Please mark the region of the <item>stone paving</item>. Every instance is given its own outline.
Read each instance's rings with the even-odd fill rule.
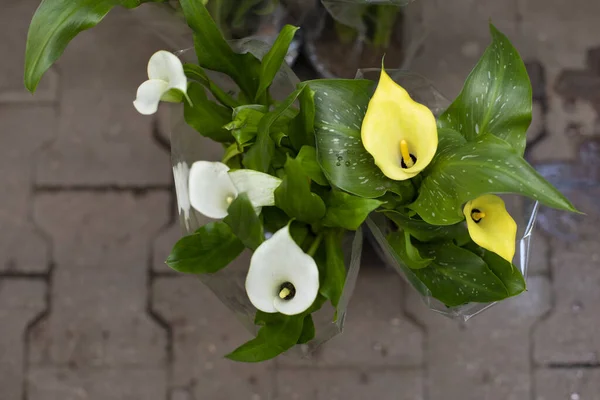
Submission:
[[[591,211],[580,222],[578,240],[566,242],[538,229],[535,233],[528,292],[462,324],[427,311],[414,292],[367,249],[344,333],[319,349],[309,361],[286,357],[260,365],[240,365],[223,360],[222,355],[250,336],[241,325],[198,279],[172,273],[162,263],[179,234],[166,137],[157,118],[140,117],[130,104],[138,84],[145,79],[145,66],[150,55],[163,45],[125,11],[113,12],[100,27],[77,38],[42,83],[34,98],[21,87],[22,66],[27,24],[39,0],[5,0],[0,17],[0,131],[0,183],[4,189],[0,206],[0,331],[0,400],[247,400],[273,399],[360,400],[374,397],[383,400],[600,400],[600,260],[598,216]],[[528,153],[532,161],[578,163],[578,145],[599,140],[600,84],[600,3],[596,0],[453,0],[422,0],[429,35],[413,69],[429,77],[451,99],[488,41],[487,24],[488,17],[510,36],[525,58],[533,80],[537,114],[529,138],[540,137]],[[573,199],[585,201],[585,192]]]

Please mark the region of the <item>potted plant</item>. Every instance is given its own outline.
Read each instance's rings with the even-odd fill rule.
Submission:
[[[195,53],[189,60],[166,51],[157,52],[148,63],[148,80],[140,85],[133,105],[141,114],[154,114],[162,101],[179,104],[187,128],[173,130],[173,168],[181,222],[186,234],[174,247],[166,263],[178,272],[198,275],[257,335],[226,356],[233,360],[247,362],[265,361],[300,345],[311,350],[342,329],[346,309],[360,264],[361,226],[365,221],[397,264],[397,268],[426,299],[436,299],[431,308],[457,310],[475,304],[485,304],[515,296],[525,290],[524,272],[514,264],[518,227],[499,194],[514,193],[561,210],[576,211],[569,201],[524,160],[525,134],[531,119],[531,86],[523,62],[506,37],[491,26],[492,42],[466,82],[463,91],[443,112],[436,107],[424,105],[411,87],[399,85],[394,73],[381,67],[376,82],[368,79],[321,79],[297,83],[281,99],[274,95],[274,86],[288,75],[279,73],[297,28],[286,25],[268,51],[260,55],[232,50],[201,0],[180,0],[181,8],[195,39]],[[52,2],[46,0],[35,16],[28,44],[26,83],[32,90],[50,59],[66,46],[73,24],[45,26]],[[224,149],[219,162],[197,158],[203,139],[218,143]],[[207,70],[225,75],[237,86],[234,92],[226,90],[210,79]],[[95,7],[75,17],[91,19]],[[381,225],[371,221],[376,218],[384,219]]]

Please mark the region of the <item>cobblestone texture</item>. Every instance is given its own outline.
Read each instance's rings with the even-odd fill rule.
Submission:
[[[163,261],[179,236],[168,151],[170,124],[164,121],[165,107],[156,118],[138,116],[131,105],[137,86],[144,80],[147,60],[155,50],[166,47],[125,10],[117,9],[100,26],[77,37],[32,97],[22,87],[22,64],[27,25],[40,0],[5,0],[0,17],[0,121],[0,184],[4,190],[0,204],[0,400],[320,400],[377,398],[383,400],[600,400],[599,273],[597,192],[579,191],[572,198],[588,215],[567,220],[557,214],[545,213],[544,234],[534,232],[528,294],[496,306],[461,326],[426,310],[412,290],[367,253],[348,315],[345,333],[320,348],[309,361],[287,358],[260,365],[237,365],[221,358],[250,335],[213,294],[195,278],[173,274]],[[429,34],[412,68],[430,79],[451,99],[457,94],[466,76],[489,41],[488,18],[508,35],[525,58],[534,88],[534,123],[530,131],[529,158],[542,165],[564,160],[565,182],[578,170],[600,178],[599,165],[578,148],[597,151],[600,71],[600,3],[596,0],[455,0],[421,0]],[[217,157],[217,147],[201,149],[208,160]],[[570,228],[579,233],[578,240],[565,241]]]
[[[65,52],[59,63],[61,71],[60,118],[57,140],[41,155],[37,171],[37,183],[44,186],[77,186],[81,187],[98,186],[131,186],[136,187],[169,185],[171,181],[168,154],[161,149],[152,137],[153,118],[138,115],[132,105],[137,88],[147,77],[145,72],[148,60],[155,50],[160,49],[161,44],[148,35],[134,23],[135,19],[124,10],[117,9],[98,27],[77,37]]]
[[[434,313],[428,313],[420,298],[411,292],[411,311],[425,326],[428,334],[426,359],[427,363],[427,392],[430,400],[455,399],[473,400],[488,399],[512,399],[516,400],[530,398],[531,389],[530,384],[530,329],[535,323],[536,319],[548,311],[550,304],[550,288],[547,278],[533,277],[528,280],[528,293],[497,305],[463,324],[448,319]]]
[[[164,192],[142,195],[103,193],[66,193],[39,195],[35,203],[35,219],[52,239],[55,246],[51,311],[45,319],[34,326],[30,334],[30,399],[75,399],[79,396],[120,400],[133,398],[164,399],[166,392],[166,363],[167,333],[147,313],[147,284],[149,240],[166,222],[168,198]]]
[[[0,174],[0,185],[3,189],[3,195],[0,204],[0,259],[0,272],[43,272],[47,270],[50,250],[49,244],[32,223],[30,213],[32,199],[33,183],[34,158],[41,146],[52,137],[56,124],[56,112],[51,106],[26,106],[12,104],[0,106],[0,170],[11,172]]]
[[[22,399],[24,395],[23,391],[25,380],[24,374],[27,370],[25,363],[26,345],[25,338],[28,325],[34,322],[36,318],[40,316],[45,309],[46,287],[45,282],[39,280],[4,278],[0,278],[0,328],[2,333],[0,337],[0,398],[9,400],[14,399]]]

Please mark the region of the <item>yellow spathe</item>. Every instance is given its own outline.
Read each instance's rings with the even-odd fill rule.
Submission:
[[[368,152],[374,157],[375,163],[388,178],[395,180],[405,180],[414,177],[430,163],[436,152],[438,144],[436,121],[432,112],[425,106],[412,100],[406,90],[392,80],[382,67],[379,83],[376,90],[370,101],[362,124],[361,133],[363,145]]]
[[[471,201],[467,202],[463,210],[467,223],[467,225],[470,236],[474,242],[485,249],[494,252],[511,263],[515,253],[515,249],[517,229],[517,224],[506,209],[504,201],[499,197],[495,195],[483,195]]]

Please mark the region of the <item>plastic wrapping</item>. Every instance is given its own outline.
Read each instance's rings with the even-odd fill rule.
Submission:
[[[223,151],[221,145],[202,136],[186,124],[183,118],[183,108],[181,104],[171,105],[170,116],[171,156],[174,174],[179,213],[179,220],[183,235],[190,234],[211,220],[190,208],[187,190],[187,182],[189,169],[194,162],[199,160],[220,161]],[[312,314],[316,331],[316,337],[307,344],[299,345],[285,354],[289,356],[306,356],[318,346],[342,331],[347,307],[353,291],[359,270],[363,238],[363,234],[360,229],[356,232],[349,232],[344,239],[343,248],[347,275],[344,288],[336,311],[327,302],[322,309]],[[229,308],[249,331],[255,333],[257,329],[253,322],[256,310],[250,302],[245,290],[245,281],[251,254],[247,251],[227,267],[214,274],[199,275],[199,279]],[[292,91],[299,80],[288,67],[284,66],[277,76],[271,88],[271,92],[274,98],[283,98]],[[249,51],[260,58],[268,49],[268,45],[253,39],[231,42],[235,49],[242,52]],[[224,74],[210,73],[211,79],[227,91],[236,91],[235,85]],[[195,56],[192,49],[177,53],[184,61],[193,62]]]
[[[378,253],[388,266],[398,272],[413,288],[419,292],[426,305],[432,310],[450,317],[465,321],[488,308],[496,303],[470,303],[455,307],[448,307],[433,297],[428,289],[411,270],[394,256],[394,252],[386,240],[386,236],[395,229],[395,225],[382,214],[374,213],[367,219],[367,226],[372,236],[370,236]],[[507,209],[516,221],[518,226],[516,252],[514,264],[520,269],[524,277],[527,277],[527,269],[530,256],[530,243],[539,207],[538,203],[533,203],[523,198],[516,196],[502,196],[505,201]],[[400,70],[385,69],[392,79],[406,89],[413,99],[429,107],[437,118],[451,103],[429,81],[420,75]],[[356,78],[378,80],[381,69],[377,68],[358,70]]]
[[[308,2],[273,0],[212,0],[207,3],[207,7],[213,18],[226,38],[234,40],[253,37],[269,44],[273,43],[282,27],[286,24],[299,26],[312,8],[307,6]],[[162,3],[148,3],[131,11],[143,25],[174,51],[185,48],[191,41],[191,30],[187,25],[179,4],[178,0],[172,0]],[[290,47],[290,57],[287,61],[289,65],[297,57],[300,47],[300,41],[296,38]]]
[[[427,36],[423,19],[423,10],[422,3],[418,1],[414,2],[406,0],[391,1],[331,0],[322,0],[323,7],[316,11],[314,16],[307,20],[305,49],[310,61],[321,76],[327,78],[352,78],[358,68],[379,67],[385,54],[386,67],[408,69]]]

